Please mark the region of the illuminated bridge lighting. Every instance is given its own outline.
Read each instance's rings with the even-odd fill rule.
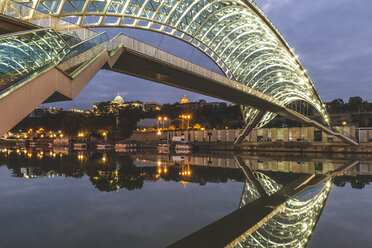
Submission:
[[[307,73],[300,63],[296,55],[266,16],[251,0],[123,0],[19,0],[15,1],[5,0],[6,4],[0,7],[2,13],[30,22],[39,23],[42,16],[38,13],[42,12],[74,23],[78,27],[117,27],[134,28],[158,32],[182,40],[198,49],[214,61],[226,76],[242,84],[250,87],[281,102],[286,106],[299,101],[307,102],[315,108],[323,118],[325,123],[329,124],[328,114]],[[251,107],[242,106],[245,121],[252,120],[257,110]],[[258,126],[262,126],[274,118],[275,114],[267,112]],[[71,28],[66,26],[61,26],[59,31]],[[48,26],[53,28],[59,26],[55,23]],[[41,12],[34,11],[33,8]]]

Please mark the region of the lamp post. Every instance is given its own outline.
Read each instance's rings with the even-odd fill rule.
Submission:
[[[162,130],[164,130],[165,121],[167,121],[167,117],[165,116],[159,116],[157,119],[157,130],[158,130],[157,134],[160,135],[161,133],[161,132],[160,129],[161,131],[160,125],[162,125]]]
[[[191,119],[191,115],[189,114],[184,114],[186,115],[182,115],[178,116],[180,117],[182,121],[182,125],[184,125],[185,120],[187,123],[186,129],[187,131],[189,127],[189,123]]]

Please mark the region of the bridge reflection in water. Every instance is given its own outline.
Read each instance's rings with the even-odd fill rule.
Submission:
[[[243,159],[239,157],[235,157],[236,163],[241,167],[245,174],[247,179],[244,185],[243,191],[238,210],[209,225],[169,246],[170,247],[266,247],[305,247],[322,212],[331,189],[332,181],[331,177],[353,167],[359,163],[359,161],[348,161],[343,165],[339,166],[336,170],[319,175],[312,174],[299,176],[285,185],[281,185],[261,171],[252,171],[250,167],[246,165]]]
[[[114,191],[123,188],[128,190],[141,189],[145,181],[156,181],[161,179],[201,184],[231,181],[243,182],[243,190],[237,210],[230,214],[169,246],[172,247],[305,247],[319,219],[331,189],[332,177],[343,178],[346,170],[354,170],[360,166],[358,161],[321,159],[305,162],[302,157],[300,164],[302,171],[297,169],[293,172],[286,171],[285,166],[261,166],[267,164],[274,164],[274,161],[266,156],[248,155],[241,157],[215,157],[208,155],[177,156],[172,157],[149,154],[137,154],[130,156],[119,156],[113,153],[82,153],[63,155],[48,151],[14,150],[0,149],[0,165],[4,164],[13,171],[13,176],[32,178],[63,175],[78,178],[87,175],[94,186],[101,191]],[[297,159],[281,158],[281,164],[291,165]],[[224,161],[224,163],[217,163],[212,161]],[[295,162],[291,168],[295,168]]]
[[[331,179],[328,179],[326,183],[320,186],[320,190],[316,195],[312,195],[312,198],[303,200],[293,198],[286,201],[285,205],[277,214],[270,218],[258,229],[254,232],[241,235],[238,239],[229,245],[231,247],[305,247],[308,241],[324,207],[331,188]],[[241,208],[248,204],[256,197],[258,193],[254,186],[250,182],[246,181],[244,189],[241,204]],[[261,173],[257,173],[258,179],[263,186],[264,186],[268,193],[278,191],[281,187],[275,181]],[[250,201],[246,202],[247,198]]]

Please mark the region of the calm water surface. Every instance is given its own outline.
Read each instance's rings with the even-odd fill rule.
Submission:
[[[242,196],[247,179],[241,169],[232,157],[203,155],[181,156],[160,156],[156,154],[141,154],[129,155],[110,153],[74,153],[67,155],[62,155],[49,151],[3,151],[0,156],[0,247],[107,247],[111,246],[130,247],[164,247],[237,210],[242,204]],[[318,218],[306,247],[370,247],[372,196],[372,190],[369,184],[372,170],[368,164],[359,164],[334,179],[334,183],[327,198],[319,211]],[[251,158],[245,160],[253,170],[258,171],[277,183],[281,187],[288,184],[307,169],[309,173],[324,174],[343,164],[339,161],[333,164],[317,162],[287,162],[266,156],[265,158]],[[318,193],[325,183],[314,189],[302,193],[298,198],[311,197]]]

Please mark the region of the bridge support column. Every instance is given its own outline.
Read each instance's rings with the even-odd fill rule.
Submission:
[[[237,144],[241,144],[247,135],[249,135],[253,129],[260,121],[266,112],[266,111],[259,110],[254,117],[251,122],[248,123],[246,127],[243,131],[237,138],[234,143],[235,145]]]

